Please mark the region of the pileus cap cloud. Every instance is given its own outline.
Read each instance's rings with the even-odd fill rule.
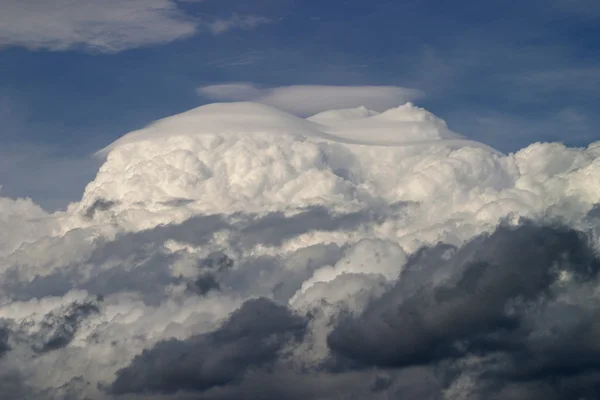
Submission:
[[[379,111],[383,111],[396,105],[415,100],[423,96],[421,91],[409,88],[394,86],[344,86],[322,85],[297,85],[268,88],[260,88],[248,83],[227,83],[202,87],[197,90],[199,95],[213,101],[251,101],[271,106],[304,117],[324,111],[362,106]]]

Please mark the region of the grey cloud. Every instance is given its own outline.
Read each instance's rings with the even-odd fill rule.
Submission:
[[[82,322],[91,315],[99,312],[99,306],[94,302],[91,301],[82,303],[76,302],[55,312],[47,314],[41,324],[41,328],[34,337],[32,346],[35,351],[41,353],[59,349],[68,345],[74,337]]]
[[[205,295],[209,292],[213,290],[220,290],[220,285],[216,278],[213,274],[209,273],[202,275],[196,279],[193,283],[188,285],[189,289],[201,295]]]
[[[114,201],[105,200],[100,198],[95,201],[91,206],[87,208],[85,212],[85,216],[90,219],[94,217],[95,213],[98,211],[106,211],[110,209],[116,205],[118,203]]]
[[[358,399],[381,400],[398,399],[443,400],[439,379],[431,369],[419,368],[414,368],[396,372],[369,371],[351,372],[340,374],[333,374],[321,371],[294,371],[284,368],[271,371],[250,371],[239,384],[215,388],[192,397],[169,396],[169,400],[182,399],[233,400],[241,399],[256,400],[277,400],[281,399],[298,400],[335,400]],[[383,374],[389,375],[389,381],[385,389],[374,391],[373,386]]]
[[[265,368],[274,363],[287,343],[301,339],[306,331],[306,320],[302,317],[294,314],[286,308],[263,298],[247,301],[217,330],[207,334],[194,336],[184,341],[174,339],[161,342],[134,358],[130,365],[118,371],[116,379],[110,388],[114,394],[133,393],[175,393],[179,391],[204,391],[216,386],[223,386],[239,380],[247,371],[256,368]]]
[[[312,207],[292,216],[286,216],[282,213],[274,212],[261,216],[253,214],[217,215],[208,215],[191,218],[182,223],[160,226],[140,232],[120,234],[112,241],[105,242],[99,241],[86,259],[69,263],[49,274],[36,276],[32,279],[21,280],[18,267],[9,268],[0,282],[0,289],[14,299],[23,301],[39,297],[63,295],[72,289],[83,289],[93,294],[107,295],[123,291],[135,291],[144,294],[147,304],[156,304],[162,296],[162,288],[166,285],[180,282],[179,278],[173,276],[169,268],[181,255],[163,251],[165,240],[173,240],[197,246],[208,245],[216,231],[230,231],[230,248],[210,255],[199,263],[198,278],[208,269],[221,286],[243,291],[250,291],[248,285],[264,284],[256,281],[254,274],[259,270],[271,271],[272,281],[271,287],[279,284],[279,294],[284,288],[289,298],[302,282],[295,283],[298,279],[290,276],[282,277],[281,273],[290,274],[294,271],[279,271],[278,263],[286,261],[279,257],[245,258],[240,266],[234,268],[234,259],[225,253],[230,251],[234,253],[244,252],[255,245],[280,246],[284,241],[312,231],[354,230],[367,223],[380,220],[383,216],[373,211],[356,212],[345,214],[335,214],[322,207]],[[100,200],[87,210],[90,215],[102,210],[107,211],[115,204],[105,200]],[[306,280],[314,267],[300,266],[294,269]],[[308,250],[303,260],[309,263],[320,257],[316,253],[310,256],[317,246]],[[336,261],[337,256],[328,258],[317,267]],[[270,293],[261,290],[260,294],[266,295]],[[292,255],[298,263],[301,258]]]
[[[349,398],[442,400],[445,392],[462,377],[471,376],[475,383],[466,390],[472,400],[507,399],[540,399],[561,400],[598,398],[600,367],[597,334],[600,330],[599,305],[592,295],[598,282],[599,262],[587,236],[570,228],[525,222],[515,227],[501,225],[495,232],[477,237],[460,247],[444,244],[422,249],[410,257],[394,287],[378,299],[372,300],[361,315],[333,320],[334,328],[327,341],[333,355],[322,365],[307,365],[292,356],[306,336],[308,318],[294,314],[289,309],[264,298],[248,301],[215,331],[181,340],[164,340],[141,353],[117,373],[115,381],[107,386],[107,395],[125,399],[153,395],[166,399],[342,399]],[[133,290],[150,293],[174,279],[167,270],[178,255],[165,256],[159,250],[167,237],[199,245],[208,244],[212,229],[234,229],[241,236],[256,235],[258,243],[273,243],[288,232],[291,237],[314,228],[328,229],[329,224],[351,228],[376,215],[337,216],[316,208],[291,218],[275,213],[262,217],[241,214],[229,220],[224,216],[209,216],[133,234],[119,235],[115,241],[98,245],[87,262],[96,266],[119,261],[113,276],[99,270],[91,281],[79,283],[91,292]],[[341,246],[320,244],[283,255],[238,257],[225,248],[197,261],[198,275],[190,280],[188,288],[199,296],[218,290],[224,294],[272,296],[284,304],[318,267],[335,264],[345,252]],[[67,346],[84,319],[98,311],[93,306],[78,308],[73,305],[48,315],[32,346],[40,353]],[[59,391],[76,395],[83,382],[72,382]]]
[[[538,226],[527,222],[517,227],[501,226],[494,233],[476,238],[459,249],[444,245],[422,250],[409,260],[395,287],[380,298],[372,301],[360,317],[346,317],[337,325],[328,338],[328,344],[337,358],[337,366],[359,368],[367,367],[398,368],[419,365],[439,366],[446,363],[461,372],[461,361],[471,357],[482,359],[476,372],[481,382],[482,399],[487,399],[512,387],[522,391],[533,385],[547,386],[554,381],[564,382],[562,387],[553,387],[552,396],[544,398],[568,399],[572,394],[594,389],[587,385],[578,392],[573,390],[572,380],[588,372],[600,372],[599,342],[594,333],[600,329],[600,315],[593,309],[597,305],[592,297],[585,303],[568,304],[563,298],[575,292],[582,296],[597,279],[600,264],[587,238],[581,233],[564,227]],[[572,276],[567,284],[560,280],[565,274]]]
[[[226,270],[234,266],[234,260],[227,255],[221,252],[216,252],[211,254],[206,258],[201,261],[201,266],[211,269],[215,269],[219,271]]]
[[[8,327],[3,325],[2,321],[0,321],[0,358],[9,351],[11,350],[11,348],[9,344],[9,336],[10,332]]]
[[[261,25],[266,24],[271,22],[268,18],[256,16],[242,16],[234,12],[229,19],[218,19],[208,24],[210,30],[215,34],[221,34],[230,30],[234,28],[242,29],[246,30],[255,28]]]
[[[26,385],[21,374],[17,371],[13,369],[5,370],[0,369],[0,397],[13,400],[42,400],[30,387]]]
[[[71,261],[47,275],[39,275],[31,279],[24,279],[20,277],[18,265],[8,270],[0,282],[0,289],[16,300],[24,301],[33,298],[63,295],[73,289],[84,289],[93,294],[106,295],[123,291],[137,291],[144,294],[148,303],[156,303],[163,287],[168,284],[177,282],[169,270],[169,266],[177,259],[178,254],[168,254],[162,251],[165,240],[171,239],[202,245],[208,243],[213,232],[228,226],[221,216],[206,216],[194,218],[178,225],[167,225],[144,231],[117,235],[113,241],[98,241],[88,257],[83,260]],[[107,268],[108,263],[111,267]]]
[[[77,49],[106,53],[114,53],[138,47],[166,43],[193,35],[196,31],[197,23],[179,9],[175,0],[135,0],[124,2],[110,0],[104,1],[93,0],[81,3],[75,3],[64,0],[57,0],[51,5],[43,1],[36,0],[25,2],[8,0],[3,2],[0,17],[0,47],[11,46],[21,46],[32,50],[43,49],[58,51]]]
[[[240,240],[247,246],[259,244],[266,244],[272,246],[280,246],[284,241],[311,231],[336,231],[341,230],[346,231],[356,229],[364,224],[371,223],[383,222],[383,216],[375,212],[367,210],[343,214],[336,214],[321,206],[309,207],[295,215],[287,217],[283,212],[273,212],[257,218],[253,218],[250,223],[240,229]]]

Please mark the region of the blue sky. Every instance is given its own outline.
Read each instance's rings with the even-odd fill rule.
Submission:
[[[212,101],[197,94],[198,87],[244,81],[262,88],[310,84],[355,86],[388,85],[419,89],[425,94],[415,102],[445,119],[453,130],[509,153],[536,141],[561,141],[578,147],[599,139],[597,112],[600,100],[600,2],[593,0],[460,1],[422,0],[391,1],[293,0],[148,0],[32,1],[6,0],[0,3],[0,182],[3,196],[30,196],[47,208],[61,207],[78,197],[98,166],[88,156],[127,132],[155,120]]]

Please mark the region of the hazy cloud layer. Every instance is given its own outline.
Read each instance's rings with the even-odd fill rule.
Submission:
[[[0,46],[20,46],[35,50],[40,49],[55,51],[78,49],[104,53],[114,53],[137,47],[166,43],[191,36],[204,30],[220,34],[235,28],[250,29],[267,22],[265,18],[254,16],[242,16],[234,13],[230,18],[220,19],[199,18],[186,14],[179,6],[177,0],[94,0],[79,2],[64,0],[57,0],[50,2],[39,0],[32,1],[6,0],[0,6]]]

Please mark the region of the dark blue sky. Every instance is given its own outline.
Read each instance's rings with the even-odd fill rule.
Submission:
[[[599,139],[597,111],[600,104],[600,2],[592,0],[469,1],[415,0],[398,1],[317,0],[188,0],[175,3],[193,21],[233,20],[253,16],[263,22],[229,29],[217,35],[202,29],[197,34],[165,43],[146,44],[108,53],[80,44],[63,49],[29,45],[0,30],[0,97],[0,142],[3,146],[2,194],[10,196],[30,195],[51,207],[77,197],[84,183],[92,177],[96,166],[84,161],[89,154],[127,132],[155,120],[208,102],[195,93],[199,86],[232,82],[249,82],[262,87],[302,84],[355,85],[399,85],[423,90],[426,96],[416,102],[444,119],[456,131],[509,153],[536,141],[561,141],[571,145],[584,145]],[[56,168],[58,162],[62,171],[70,171],[73,184],[60,193],[34,170]],[[12,7],[15,0],[0,5],[0,14]]]

